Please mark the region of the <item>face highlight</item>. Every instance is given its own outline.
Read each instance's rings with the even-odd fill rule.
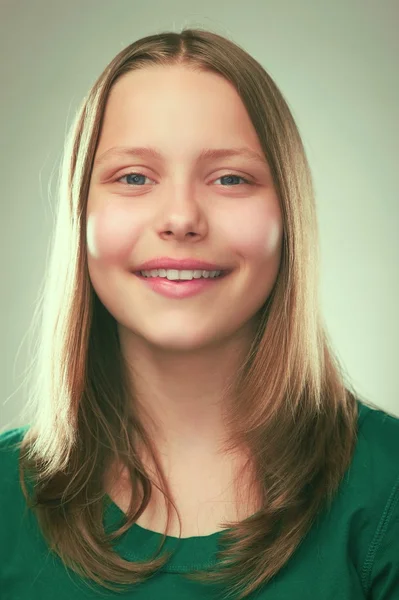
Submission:
[[[139,336],[150,344],[166,350],[191,350],[220,342],[229,337],[251,331],[255,317],[271,292],[280,264],[282,233],[281,211],[269,168],[265,160],[256,160],[245,155],[218,157],[200,155],[206,149],[245,148],[263,157],[262,148],[243,104],[234,87],[222,77],[212,73],[195,73],[185,67],[152,67],[125,74],[114,86],[108,100],[91,178],[87,209],[87,245],[89,274],[97,295],[127,335]],[[143,262],[161,256],[198,259],[229,266],[233,271],[216,286],[189,298],[179,299],[167,298],[148,288],[133,272]],[[150,147],[159,151],[157,156],[126,151],[118,154],[116,148]]]

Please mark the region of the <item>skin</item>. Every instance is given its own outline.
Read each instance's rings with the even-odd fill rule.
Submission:
[[[263,156],[259,140],[241,99],[232,85],[218,74],[193,72],[183,66],[161,67],[155,66],[128,73],[115,84],[108,100],[91,179],[87,207],[87,245],[89,274],[96,293],[117,322],[123,352],[130,366],[132,380],[140,406],[144,407],[167,472],[175,482],[184,481],[200,482],[201,489],[215,489],[216,479],[225,484],[231,479],[225,458],[220,456],[220,444],[226,435],[221,398],[225,384],[234,375],[253,339],[258,313],[273,288],[280,262],[282,239],[282,218],[278,199],[267,162],[255,163],[244,157],[234,157],[195,161],[203,148],[247,147]],[[202,259],[234,269],[224,280],[191,298],[181,299],[167,298],[151,290],[132,273],[142,262],[159,256]],[[160,160],[135,156],[107,156],[100,165],[96,162],[109,149],[121,146],[150,146],[158,148],[164,157]],[[125,178],[128,173],[140,173],[146,177]],[[222,178],[230,174],[237,176],[232,180]],[[249,186],[241,176],[254,184]]]

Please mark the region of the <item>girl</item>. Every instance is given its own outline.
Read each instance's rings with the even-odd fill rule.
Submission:
[[[317,225],[311,175],[297,127],[280,90],[259,63],[231,41],[208,31],[186,29],[179,33],[153,34],[128,46],[115,57],[95,83],[83,103],[66,145],[54,246],[42,308],[43,325],[38,368],[29,407],[34,410],[30,425],[5,431],[0,438],[2,479],[0,580],[3,598],[16,600],[118,597],[141,599],[224,598],[383,600],[399,599],[399,419],[365,405],[349,387],[331,348],[319,309]]]

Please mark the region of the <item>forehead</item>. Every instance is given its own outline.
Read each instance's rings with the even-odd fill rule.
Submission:
[[[229,143],[236,146],[244,142],[259,150],[260,146],[257,135],[244,105],[234,86],[222,76],[211,72],[199,72],[180,65],[168,67],[152,66],[136,70],[123,75],[112,88],[106,105],[100,142],[102,151],[114,145],[129,145],[133,142],[137,145],[144,145],[149,142],[156,146],[167,143],[182,144],[182,149],[191,145],[194,139],[206,147],[212,141],[216,146],[222,147]]]
[[[128,109],[132,104],[139,105],[144,108],[143,104],[149,108],[155,107],[159,109],[163,108],[169,110],[178,102],[190,101],[192,110],[196,110],[205,103],[205,109],[212,105],[219,106],[221,100],[228,101],[236,107],[242,106],[242,102],[236,90],[232,84],[219,74],[208,71],[198,71],[182,65],[164,66],[153,65],[126,73],[114,84],[109,95],[108,104],[113,104],[119,108]]]

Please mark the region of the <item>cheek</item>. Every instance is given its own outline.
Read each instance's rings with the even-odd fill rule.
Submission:
[[[230,219],[227,223],[228,230],[226,233],[230,240],[231,245],[244,260],[249,260],[259,262],[271,261],[273,263],[280,258],[280,254],[282,235],[282,225],[280,209],[276,206],[270,206],[266,207],[261,207],[257,210],[241,211],[238,219]]]
[[[112,210],[105,207],[101,211],[95,212],[89,215],[87,223],[87,245],[88,253],[93,259],[108,263],[119,263],[128,257],[137,239],[139,227],[130,216],[126,210],[113,206]]]

